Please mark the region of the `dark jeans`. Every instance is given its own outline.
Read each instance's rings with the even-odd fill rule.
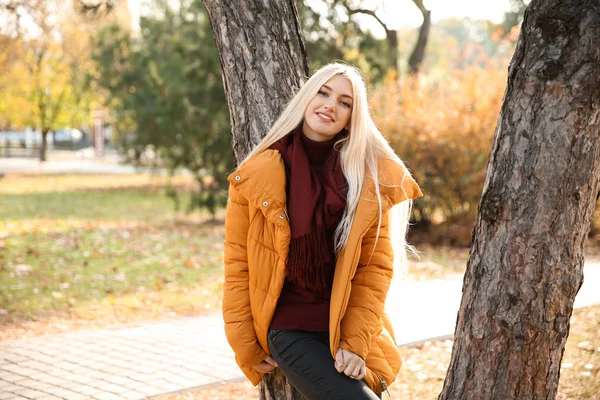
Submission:
[[[309,400],[374,400],[381,399],[381,395],[376,395],[363,380],[357,381],[346,376],[343,372],[339,373],[334,366],[334,360],[330,353],[328,332],[310,332],[298,330],[268,330],[268,343],[272,357],[291,384]]]

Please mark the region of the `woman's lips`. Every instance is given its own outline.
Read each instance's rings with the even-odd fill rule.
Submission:
[[[326,123],[332,123],[333,121],[333,119],[329,118],[323,114],[322,114],[318,112],[316,114],[318,118],[322,121]]]

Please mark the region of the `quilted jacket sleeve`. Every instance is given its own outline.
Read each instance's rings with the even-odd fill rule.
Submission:
[[[253,323],[250,301],[247,253],[247,238],[249,226],[249,208],[248,201],[231,185],[229,191],[229,199],[226,210],[224,254],[223,314],[225,325],[225,330],[228,341],[233,350],[240,365],[249,367],[258,364],[268,356],[259,345]]]
[[[347,308],[341,321],[340,332],[340,347],[350,351],[365,359],[368,353],[371,342],[383,313],[386,298],[393,274],[393,250],[390,238],[389,224],[390,212],[389,208],[382,215],[379,237],[377,238],[378,220],[374,222],[362,239],[360,257],[356,272],[351,281],[351,289]],[[404,177],[404,169],[398,170],[395,162],[387,160],[381,168],[383,172],[392,171],[391,176],[385,179],[393,182],[402,181],[402,186],[391,186],[383,189],[393,199],[392,204],[397,204],[408,199],[415,199],[423,196],[419,186],[411,176]]]
[[[340,347],[350,351],[366,359],[374,332],[383,313],[385,301],[393,274],[393,252],[389,234],[389,210],[383,213],[378,240],[377,236],[377,220],[369,229],[363,239],[361,253],[357,270],[351,282],[351,290],[348,305],[341,323]]]

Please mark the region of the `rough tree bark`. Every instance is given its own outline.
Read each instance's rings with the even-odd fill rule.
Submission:
[[[203,0],[213,26],[213,33],[219,53],[223,76],[224,86],[229,108],[235,160],[239,163],[266,133],[295,91],[301,86],[308,74],[308,67],[306,51],[302,38],[300,25],[294,0],[264,1],[241,0],[233,2],[222,0]]]
[[[236,164],[240,163],[254,146],[262,139],[292,96],[305,80],[308,75],[308,67],[306,51],[302,38],[295,0],[262,1],[244,0],[229,1],[225,0],[203,0],[213,26],[213,33],[219,53],[223,76],[224,86],[229,107],[232,133],[232,143]],[[260,400],[304,400],[303,396],[292,387],[277,368],[271,373],[266,375],[260,385]]]
[[[520,399],[555,399],[562,360],[574,299],[582,283],[585,241],[599,188],[600,165],[600,3],[596,0],[533,0],[526,13],[517,47],[509,68],[508,84],[495,135],[463,286],[463,298],[459,313],[450,367],[439,399]]]

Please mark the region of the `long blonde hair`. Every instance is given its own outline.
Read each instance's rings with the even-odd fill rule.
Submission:
[[[353,103],[350,123],[349,134],[335,145],[340,147],[340,157],[342,170],[348,183],[347,206],[335,234],[335,247],[337,253],[346,246],[364,182],[367,175],[373,180],[379,207],[379,222],[377,232],[377,238],[379,237],[382,215],[382,204],[378,174],[378,160],[383,157],[393,160],[405,169],[405,178],[411,174],[376,126],[370,114],[366,85],[358,69],[345,63],[335,62],[322,67],[314,73],[291,100],[266,135],[246,157],[242,164],[253,156],[266,150],[274,143],[294,130],[302,123],[308,104],[326,82],[336,75],[341,75],[347,78],[352,86]],[[395,206],[390,214],[390,231],[394,245],[394,265],[401,271],[406,271],[406,237],[410,212],[412,208],[412,199]],[[399,182],[396,186],[402,187],[403,182]]]

